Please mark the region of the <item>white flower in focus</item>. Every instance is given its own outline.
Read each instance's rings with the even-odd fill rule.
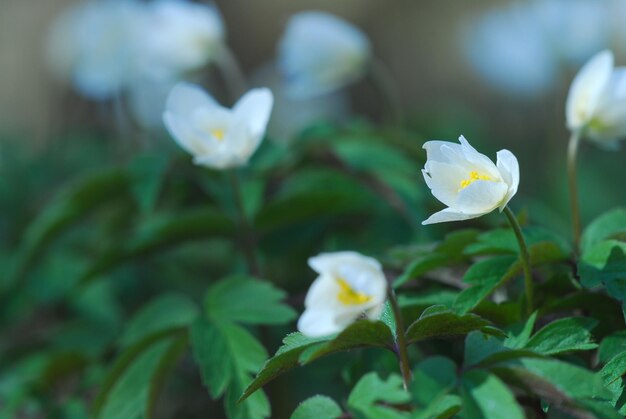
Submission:
[[[224,27],[220,14],[214,6],[189,2],[184,0],[159,0],[153,3],[146,5],[145,18],[138,33],[137,46],[137,64],[141,73],[146,73],[156,77],[175,77],[185,72],[201,68],[215,58],[218,50],[224,40]]]
[[[268,88],[260,88],[251,90],[241,97],[232,109],[222,107],[199,86],[181,82],[174,87],[168,96],[163,117],[166,128],[181,147],[194,156],[194,163],[216,169],[223,169],[245,165],[263,140],[273,104],[273,95]]]
[[[605,50],[592,57],[583,67],[573,80],[568,96],[566,106],[567,127],[573,132],[577,132],[592,140],[611,146],[616,141],[626,137],[626,67],[614,68],[614,58],[612,52]]]
[[[134,44],[134,32],[141,18],[140,6],[135,1],[118,0],[92,1],[77,5],[63,13],[54,24],[48,38],[48,63],[57,77],[70,80],[79,92],[88,97],[99,100],[110,98],[119,92],[124,86],[131,71],[130,65]]]
[[[516,158],[509,150],[500,150],[497,154],[497,164],[493,163],[488,157],[477,152],[462,135],[459,139],[460,144],[444,141],[428,141],[423,146],[427,153],[427,161],[422,172],[425,180],[433,195],[449,207],[432,215],[421,224],[430,224],[443,222],[465,220],[480,217],[498,208],[501,212],[517,191],[519,180],[519,166]]]
[[[279,56],[278,63],[290,93],[295,97],[310,97],[331,92],[357,80],[365,73],[370,56],[370,43],[364,33],[353,25],[329,13],[311,11],[299,13],[291,17],[279,45]]]
[[[345,252],[325,253],[309,259],[309,266],[319,274],[310,287],[305,300],[305,310],[298,322],[298,330],[303,334],[310,337],[317,337],[338,333],[362,316],[372,319],[378,319],[382,312],[386,298],[387,282],[379,262],[372,258],[364,256],[357,252]]]

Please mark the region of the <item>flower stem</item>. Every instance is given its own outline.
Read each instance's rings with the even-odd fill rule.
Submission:
[[[395,292],[391,286],[388,286],[388,297],[393,313],[396,325],[396,339],[397,351],[400,364],[400,368],[403,380],[403,385],[405,390],[407,389],[411,379],[411,372],[408,358],[407,345],[405,335],[405,330],[402,316]]]
[[[578,201],[578,194],[576,176],[576,164],[577,156],[580,140],[580,134],[574,131],[571,135],[568,146],[567,159],[567,163],[568,181],[572,219],[574,247],[575,252],[578,253],[580,244],[581,226]]]
[[[261,273],[255,251],[256,239],[252,226],[246,214],[239,179],[237,174],[233,169],[229,174],[229,175],[239,219],[239,230],[241,247],[245,257],[249,272],[251,274],[258,277]]]
[[[530,263],[530,259],[525,240],[523,236],[521,228],[516,217],[509,207],[505,206],[504,212],[507,217],[510,224],[513,229],[518,242],[524,275],[525,281],[526,307],[527,314],[530,315],[533,311],[533,281]]]
[[[246,79],[240,65],[232,51],[227,46],[223,46],[219,48],[217,55],[216,65],[219,70],[220,74],[227,86],[229,95],[233,102],[237,100],[246,90]]]
[[[385,64],[380,60],[373,58],[371,61],[369,68],[369,76],[373,84],[378,90],[386,103],[387,109],[387,116],[392,123],[402,124],[404,118],[400,96],[393,77]]]

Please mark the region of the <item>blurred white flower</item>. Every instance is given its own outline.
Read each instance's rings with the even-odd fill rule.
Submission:
[[[614,58],[611,51],[606,50],[597,54],[586,63],[573,80],[566,103],[566,111],[567,125],[569,129],[591,139],[607,145],[613,144],[617,141],[626,137],[626,67],[614,68]]]
[[[427,153],[427,161],[422,172],[425,180],[433,195],[449,207],[432,215],[421,224],[430,224],[443,222],[465,220],[480,217],[498,208],[501,212],[517,191],[519,180],[519,166],[516,158],[509,150],[500,150],[497,154],[497,164],[493,163],[488,157],[477,152],[462,135],[459,139],[460,144],[444,141],[428,141],[423,146]]]
[[[371,54],[369,41],[364,33],[353,25],[329,13],[312,11],[298,13],[291,17],[279,45],[279,57],[278,62],[290,94],[296,97],[310,97],[331,92],[357,80],[364,75]]]
[[[346,252],[324,253],[309,259],[308,264],[319,275],[312,284],[305,299],[305,310],[298,322],[298,329],[302,334],[312,337],[324,336],[340,332],[360,317],[364,316],[370,319],[378,319],[382,312],[386,298],[387,282],[379,262],[374,259],[355,252],[345,251]]]
[[[253,89],[242,96],[232,109],[222,107],[199,86],[181,82],[174,87],[168,97],[163,117],[166,128],[181,147],[194,156],[194,163],[216,169],[223,169],[245,165],[256,150],[263,139],[273,104],[273,96],[270,90],[266,88]]]
[[[224,40],[224,27],[220,14],[214,6],[205,5],[182,0],[159,0],[145,6],[145,16],[138,34],[138,38],[135,42],[137,46],[137,63],[140,73],[150,74],[154,77],[177,77],[183,73],[203,67],[216,57],[218,51]]]
[[[48,59],[51,69],[58,77],[70,80],[81,94],[97,100],[110,98],[119,92],[124,86],[131,71],[135,33],[140,15],[140,6],[133,0],[109,0],[107,1],[91,1],[79,4],[69,9],[59,17],[52,27],[48,39]]]

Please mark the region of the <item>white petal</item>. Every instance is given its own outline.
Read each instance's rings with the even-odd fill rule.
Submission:
[[[339,251],[341,252],[322,253],[314,257],[309,258],[308,263],[311,268],[320,275],[334,273],[341,264],[345,264],[357,266],[362,266],[366,269],[381,270],[382,268],[380,264],[376,259],[362,255],[360,253],[352,251]]]
[[[426,166],[426,170],[422,170],[425,181],[434,196],[443,203],[448,206],[454,205],[462,181],[468,178],[468,173],[466,169],[460,166],[445,163],[441,163],[437,161],[427,161]]]
[[[332,276],[323,274],[314,280],[310,287],[305,299],[305,308],[329,308],[338,307],[339,303],[336,297],[340,290],[340,288],[336,280]]]
[[[427,219],[422,222],[422,225],[432,224],[445,222],[466,220],[476,218],[484,215],[483,213],[475,214],[468,214],[455,210],[451,208],[447,208],[443,210],[433,214]]]
[[[188,117],[196,110],[200,108],[205,108],[209,109],[219,106],[215,100],[203,89],[197,85],[185,82],[181,82],[176,84],[170,93],[166,102],[166,111],[170,112],[175,115],[181,117]]]
[[[270,89],[266,88],[258,88],[251,90],[241,97],[235,105],[233,109],[237,122],[247,125],[251,135],[264,135],[270,116],[273,104],[273,95]]]
[[[163,116],[164,124],[170,134],[179,145],[182,148],[195,157],[206,154],[208,145],[212,139],[207,135],[194,129],[189,121],[174,114],[166,110]]]
[[[464,213],[475,214],[479,213],[484,214],[488,213],[500,206],[506,195],[508,190],[508,185],[503,182],[497,182],[485,180],[476,180],[460,191],[458,195],[456,204],[453,208]]]
[[[566,105],[566,115],[568,128],[572,130],[578,130],[584,127],[592,118],[603,93],[610,79],[614,63],[613,55],[610,51],[605,50],[592,57],[583,67],[575,77],[569,92]]]
[[[299,319],[297,325],[298,330],[304,335],[310,337],[320,337],[334,334],[340,332],[344,327],[337,324],[332,312],[325,310],[312,310],[306,309]]]
[[[490,176],[499,179],[499,173],[495,165],[492,160],[485,155],[480,153],[469,144],[469,143],[462,134],[459,138],[459,142],[461,143],[461,148],[464,156],[467,161],[473,166],[472,169],[481,172],[487,172]]]
[[[377,305],[366,311],[366,316],[371,320],[376,320],[380,319],[380,315],[381,316],[384,309],[384,301],[383,299],[383,303]]]
[[[427,161],[435,161],[443,163],[455,163],[460,159],[463,154],[461,145],[447,141],[433,140],[434,141],[429,141],[423,144],[423,148],[427,151]],[[449,150],[444,151],[447,146]]]
[[[501,212],[511,199],[517,192],[520,178],[519,167],[518,161],[514,154],[505,149],[499,151],[497,154],[497,167],[504,181],[508,186],[508,190],[504,199],[499,208]]]

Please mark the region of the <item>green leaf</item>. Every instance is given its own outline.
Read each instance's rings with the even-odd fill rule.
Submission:
[[[476,315],[472,314],[459,315],[449,311],[442,307],[443,311],[425,311],[420,318],[410,325],[407,331],[406,336],[408,343],[416,342],[428,339],[453,337],[466,334],[475,330],[482,330],[491,334],[498,333],[497,330],[488,329],[490,326],[490,322]]]
[[[429,406],[432,401],[446,393],[456,385],[457,377],[457,366],[451,359],[441,356],[434,356],[422,360],[413,371],[413,379],[409,389],[414,398],[420,405]]]
[[[492,336],[486,335],[477,331],[475,331],[468,334],[465,340],[464,355],[464,364],[466,367],[478,364],[485,359],[488,358],[494,354],[507,350],[504,346],[502,341]]]
[[[606,388],[610,390],[613,394],[612,402],[614,406],[622,394],[624,389],[624,386],[622,378],[626,373],[626,351],[615,356],[601,369],[599,373]]]
[[[626,233],[626,208],[617,208],[605,213],[590,223],[584,230],[581,240],[581,247],[584,253],[588,249],[604,240],[618,237],[623,238]]]
[[[81,278],[81,282],[85,282],[114,268],[128,261],[156,253],[165,249],[169,249],[182,243],[209,237],[228,237],[234,233],[234,225],[231,220],[211,207],[203,207],[189,210],[175,214],[155,216],[140,226],[136,232],[122,242],[107,250],[89,267]]]
[[[504,346],[511,349],[520,349],[525,347],[532,334],[538,313],[539,312],[535,311],[529,317],[525,323],[523,324],[521,328],[514,328],[510,331],[509,336],[504,342]]]
[[[260,369],[268,355],[262,345],[245,329],[235,324],[227,322],[220,322],[216,323],[199,320],[191,327],[191,341],[194,358],[200,370],[203,381],[214,399],[225,393],[224,401],[228,418],[248,419],[269,417],[270,413],[269,401],[263,392],[258,392],[239,404],[239,397],[251,381],[251,375]]]
[[[436,268],[458,264],[468,259],[463,255],[462,250],[468,245],[473,242],[478,233],[478,230],[461,230],[447,235],[442,243],[436,246],[433,251],[419,257],[411,263],[399,277],[394,282],[394,287],[399,287],[409,281],[415,279]]]
[[[101,419],[125,419],[142,417],[149,409],[150,396],[152,391],[153,379],[157,373],[163,361],[176,343],[176,339],[168,338],[155,343],[143,351],[128,367],[115,383],[107,397],[101,411],[97,412],[95,416]]]
[[[415,413],[413,417],[416,419],[449,419],[457,416],[454,416],[462,410],[462,401],[458,396],[447,394],[432,400],[425,409]]]
[[[403,293],[398,296],[398,303],[401,308],[422,307],[436,305],[443,305],[449,308],[451,308],[458,294],[458,292],[445,289],[441,289],[427,290],[429,289],[418,292],[418,294],[411,294]]]
[[[142,212],[147,214],[153,210],[157,200],[159,192],[169,161],[169,156],[161,152],[142,153],[134,158],[129,165],[129,173],[131,181],[131,190],[134,197],[137,201]]]
[[[517,402],[513,394],[498,377],[485,371],[479,370],[476,370],[465,373],[462,379],[463,387],[463,395],[464,417],[474,419],[524,419],[525,417],[523,410]]]
[[[61,192],[38,216],[28,227],[18,251],[10,283],[14,283],[20,280],[34,264],[36,258],[48,244],[52,241],[66,228],[82,219],[93,211],[113,202],[120,198],[126,199],[130,197],[128,176],[126,172],[118,169],[98,173],[80,180]]]
[[[388,406],[383,406],[378,403],[393,404],[407,403],[410,399],[410,394],[403,390],[402,385],[402,380],[399,376],[394,374],[390,375],[386,381],[380,379],[377,374],[372,372],[363,376],[355,386],[349,396],[347,402],[349,410],[358,414],[367,419],[372,419],[387,418],[391,419],[400,418],[408,418],[407,414],[396,410]]]
[[[603,284],[610,295],[622,302],[626,296],[626,243],[610,240],[598,243],[587,250],[583,253],[578,269],[583,286],[590,288]]]
[[[264,324],[268,325],[288,323],[296,317],[297,313],[290,307],[281,302],[287,294],[269,283],[245,276],[232,276],[219,281],[211,286],[207,292],[204,303],[205,308],[209,317],[217,322],[229,321],[247,324]]]
[[[291,419],[318,419],[323,418],[334,419],[342,415],[342,411],[335,401],[328,397],[320,395],[316,395],[306,400],[300,404],[292,414]]]
[[[121,340],[121,345],[127,347],[136,343],[150,335],[188,326],[194,321],[199,312],[197,305],[184,295],[171,293],[162,295],[153,300],[142,308],[139,312],[135,314],[126,327]]]
[[[496,229],[480,234],[477,238],[476,243],[469,245],[464,252],[468,255],[501,254],[519,254],[519,245],[512,229]],[[567,255],[571,250],[567,241],[550,231],[540,227],[527,227],[522,230],[528,247],[541,243],[551,243],[558,248],[563,255]]]
[[[463,281],[472,285],[471,287],[464,290],[457,296],[454,305],[455,310],[462,314],[466,313],[474,308],[497,288],[517,273],[516,265],[517,257],[513,256],[499,256],[480,261],[471,266],[467,271],[463,279]]]
[[[592,337],[590,331],[599,323],[594,319],[578,317],[558,319],[545,326],[534,335],[530,339],[524,347],[542,355],[555,355],[570,351],[589,350],[597,348],[598,345],[592,342]]]
[[[313,348],[314,350],[307,351],[300,359],[301,362],[308,363],[323,356],[337,352],[366,347],[380,347],[390,349],[390,351],[394,344],[393,335],[387,324],[381,321],[359,320],[349,326],[332,339],[326,342],[320,343]]]
[[[245,390],[240,400],[244,400],[257,390],[284,372],[299,365],[299,358],[303,351],[313,345],[328,340],[328,338],[309,338],[298,332],[286,336],[283,341],[283,344],[272,358],[266,361],[262,368],[256,377]]]
[[[598,355],[599,361],[604,364],[617,355],[625,351],[626,351],[626,331],[621,331],[612,335],[605,337],[600,344]]]

